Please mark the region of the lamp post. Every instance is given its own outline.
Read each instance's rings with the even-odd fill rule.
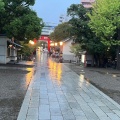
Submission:
[[[60,51],[63,52],[63,42],[58,43],[60,44]]]
[[[30,46],[29,46],[32,51],[30,52],[32,52],[30,56],[30,59],[33,61],[35,61],[36,49],[33,47],[31,47],[32,44],[32,46],[35,44],[34,41],[30,40],[29,41]]]

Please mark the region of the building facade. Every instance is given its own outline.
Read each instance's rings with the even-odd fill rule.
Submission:
[[[63,41],[63,51],[62,49],[63,55],[63,60],[66,61],[76,61],[75,58],[75,54],[71,52],[71,49],[70,48],[72,44],[73,40],[74,39],[68,39],[70,38],[66,39],[67,40]]]
[[[70,18],[70,17],[65,14],[61,15],[60,14],[59,20],[60,24],[66,22],[68,22]]]
[[[92,3],[96,2],[94,1],[96,0],[81,0],[81,4],[86,8],[91,8],[92,7]]]
[[[51,23],[47,22],[49,23],[45,23],[45,25],[42,30],[41,35],[44,35],[49,36],[54,30],[57,25],[55,23]]]
[[[9,62],[13,62],[13,63],[17,62],[17,52],[22,46],[17,44],[5,36],[4,35],[0,35],[0,64],[5,64]]]

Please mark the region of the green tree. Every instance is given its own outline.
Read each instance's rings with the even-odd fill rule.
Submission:
[[[111,49],[109,50],[117,48],[117,59],[118,63],[117,64],[118,68],[120,68],[120,61],[119,63],[120,59],[119,55],[120,49],[119,47],[120,43],[120,8],[119,10],[120,6],[120,1],[118,0],[108,0],[110,1],[106,0],[96,0],[95,4],[94,4],[92,12],[88,14],[88,15],[90,19],[89,25],[93,31],[96,35],[97,36],[98,36],[103,44],[109,48]],[[115,51],[114,55],[116,53]]]
[[[5,33],[9,38],[14,37],[16,38],[14,39],[21,40],[25,40],[25,38],[30,39],[37,38],[41,34],[42,24],[41,26],[42,20],[42,19],[37,17],[37,16],[36,12],[32,11],[30,8],[30,6],[34,5],[35,1],[36,0],[21,0],[17,1],[13,0],[4,0],[5,5],[5,9],[4,11],[0,11],[0,33]]]
[[[52,40],[58,42],[67,38],[70,37],[71,26],[66,22],[61,24],[60,24],[55,28],[54,32],[50,34],[51,41]]]
[[[116,35],[116,31],[117,33],[120,27],[120,9],[119,11],[120,5],[120,1],[118,0],[108,0],[110,1],[106,0],[96,0],[95,4],[94,4],[92,12],[88,14],[88,15],[90,19],[89,25],[91,29],[95,32],[96,36],[100,37],[102,42],[107,46],[116,45],[120,44],[120,37],[118,41],[118,35]]]
[[[28,13],[26,16],[26,14],[22,16],[20,17],[22,18],[17,18],[12,21],[11,21],[9,25],[5,25],[6,34],[10,37],[14,36],[16,38],[19,40],[24,40],[26,37],[29,41],[31,39],[38,38],[40,36],[42,27],[40,24],[40,21],[41,23],[42,19],[38,18],[36,14],[37,13],[35,13],[31,11],[31,13]]]
[[[18,50],[18,55],[22,55],[25,60],[30,60],[30,57],[32,57],[32,55],[36,48],[36,47],[35,43],[34,45],[32,45],[29,43],[25,43],[25,41],[20,41],[20,43],[22,46],[21,50],[19,52]]]
[[[3,10],[4,8],[4,4],[3,0],[0,0],[0,10]]]
[[[69,16],[70,14],[71,18],[69,21],[69,23],[72,27],[71,32],[71,36],[75,36],[74,37],[75,42],[79,43],[81,47],[81,49],[86,50],[86,51],[94,56],[95,64],[96,62],[97,66],[100,66],[100,58],[102,58],[104,60],[106,56],[107,48],[102,42],[101,44],[100,38],[96,36],[90,28],[88,24],[90,19],[89,18],[87,15],[88,12],[91,12],[91,9],[87,9],[82,6],[83,5],[72,4],[68,9],[67,11]]]
[[[77,56],[79,56],[81,51],[82,53],[83,51],[80,44],[76,44],[71,46],[70,45],[71,52],[75,54]]]
[[[87,24],[89,19],[88,20],[88,16],[86,14],[88,10],[89,12],[89,9],[84,8],[83,5],[77,4],[72,4],[67,10],[68,15],[72,17],[71,18],[69,21],[69,25],[70,24],[72,28],[71,31],[71,36],[74,36],[75,40],[75,42],[77,42],[82,43],[80,42],[85,41],[89,39],[90,37],[91,39],[91,31],[88,26]]]

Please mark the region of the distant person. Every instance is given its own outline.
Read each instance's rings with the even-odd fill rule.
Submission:
[[[63,55],[62,50],[59,55],[59,57],[63,57]]]
[[[63,55],[62,50],[59,55],[59,62],[62,63],[63,61]]]

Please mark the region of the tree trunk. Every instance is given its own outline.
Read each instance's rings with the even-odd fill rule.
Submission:
[[[117,69],[120,69],[120,46],[118,44],[117,55]],[[120,29],[118,29],[118,40],[120,40]]]
[[[120,46],[118,46],[117,53],[117,69],[120,69]]]

